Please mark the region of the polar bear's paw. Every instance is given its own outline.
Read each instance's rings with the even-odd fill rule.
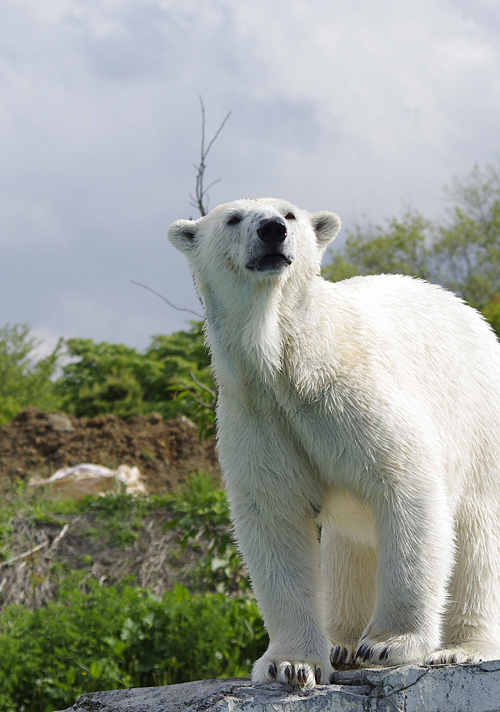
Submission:
[[[422,644],[422,641],[413,634],[400,634],[381,639],[377,636],[366,635],[361,638],[354,655],[354,659],[357,664],[364,667],[375,665],[388,666],[399,665],[409,663],[422,663],[425,656],[425,648]]]
[[[343,668],[352,667],[354,663],[354,658],[356,646],[344,643],[334,642],[331,649],[330,656],[330,661],[333,667],[338,669]]]
[[[496,655],[492,658],[486,653],[481,652],[472,646],[468,647],[464,645],[445,649],[440,649],[433,652],[426,658],[425,663],[429,665],[443,665],[465,663],[473,663],[482,662],[489,659],[496,659]]]
[[[294,687],[305,689],[310,689],[320,684],[329,684],[332,671],[328,669],[322,664],[303,661],[277,659],[271,656],[265,656],[255,662],[252,674],[252,681],[268,684],[276,682]]]

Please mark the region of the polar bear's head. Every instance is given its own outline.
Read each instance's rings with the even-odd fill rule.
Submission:
[[[172,224],[168,231],[168,238],[173,245],[186,255],[198,286],[209,283],[220,284],[220,280],[242,280],[255,282],[285,280],[292,274],[300,274],[306,278],[318,273],[323,253],[330,241],[337,235],[341,225],[340,219],[335,213],[324,211],[311,214],[283,200],[264,198],[253,200],[238,200],[218,206],[209,214],[197,220],[179,220]]]

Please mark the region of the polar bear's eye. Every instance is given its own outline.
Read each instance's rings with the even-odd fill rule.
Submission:
[[[285,219],[290,220],[294,220],[296,219],[294,213],[290,212],[286,214]]]
[[[228,218],[227,225],[235,225],[241,222],[243,216],[236,214]]]

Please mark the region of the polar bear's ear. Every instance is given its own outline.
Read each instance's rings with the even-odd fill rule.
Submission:
[[[341,226],[341,221],[338,215],[332,212],[326,211],[321,211],[311,215],[311,223],[317,238],[318,244],[325,247],[333,240],[340,230]]]
[[[195,245],[198,226],[196,222],[191,220],[178,220],[171,225],[168,229],[167,234],[168,239],[175,248],[184,253],[190,252]]]

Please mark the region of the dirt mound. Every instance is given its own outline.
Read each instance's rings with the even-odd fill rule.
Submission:
[[[134,417],[123,421],[112,414],[93,418],[75,418],[63,413],[49,413],[33,408],[21,410],[11,423],[0,426],[0,490],[6,491],[19,480],[25,480],[34,475],[48,477],[61,467],[87,463],[101,464],[114,469],[121,464],[138,466],[144,477],[149,492],[158,494],[171,491],[191,472],[205,470],[219,477],[214,440],[200,441],[196,426],[183,417],[164,422],[160,415],[154,414],[150,417]]]

